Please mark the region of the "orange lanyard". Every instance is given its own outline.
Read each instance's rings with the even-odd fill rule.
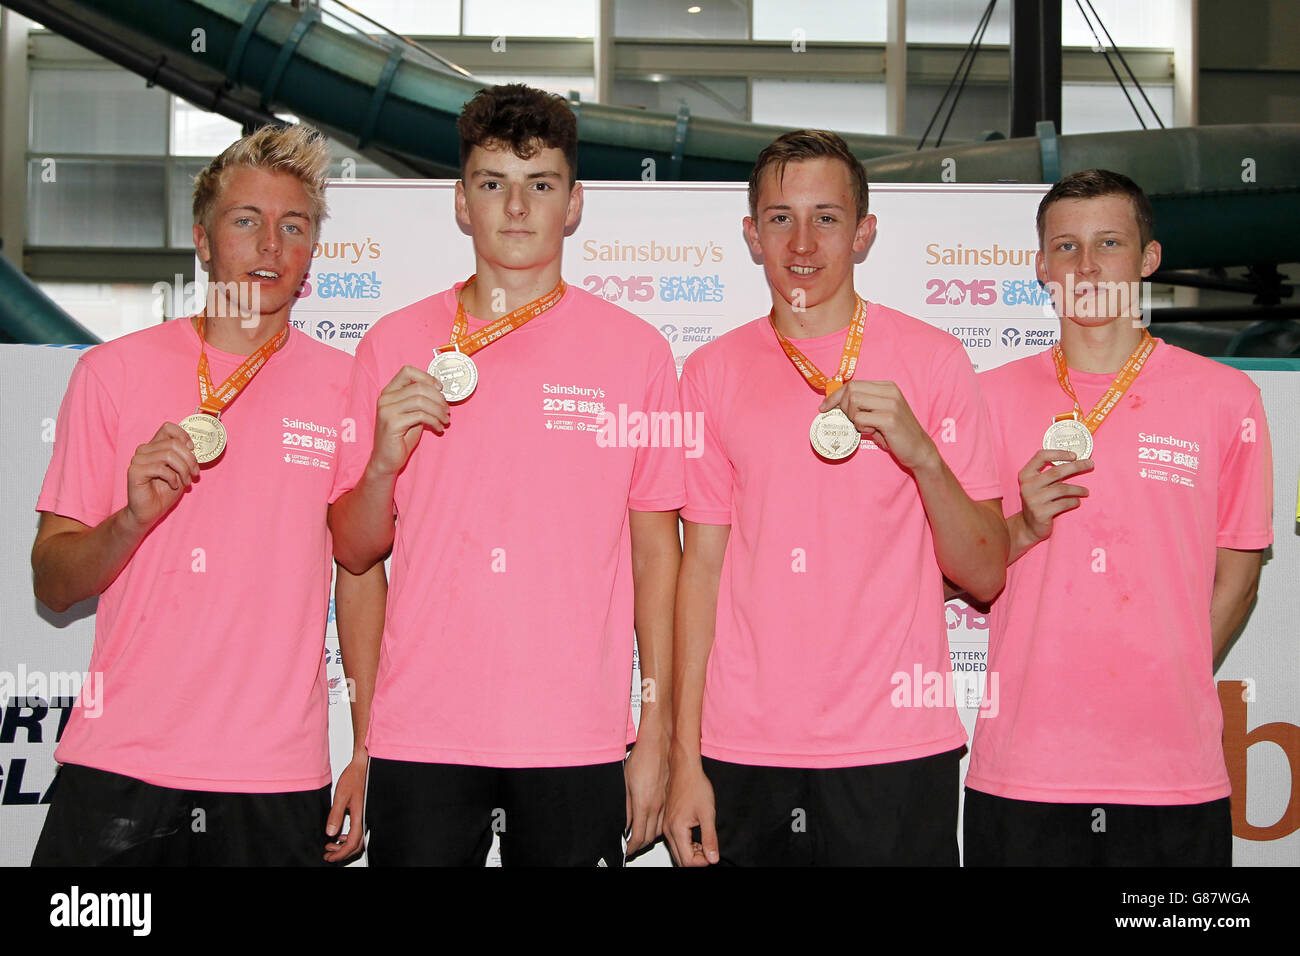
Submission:
[[[855,370],[863,338],[867,315],[866,303],[858,296],[855,312],[846,337],[838,372],[833,379],[829,379],[797,348],[777,329],[770,312],[769,321],[786,355],[812,387],[822,391],[828,396],[832,394],[846,381],[851,379]]]
[[[1091,433],[1095,433],[1102,423],[1134,382],[1158,342],[1144,328],[1140,342],[1127,359],[1109,388],[1088,414],[1083,417],[1081,407],[1069,380],[1068,369],[1061,344],[1057,343],[1053,348],[1053,358],[1059,383],[1062,389],[1073,402],[1074,411],[1054,416],[1054,422],[1071,418],[1082,421]]]
[[[554,306],[564,294],[568,286],[561,280],[551,291],[502,317],[467,338],[468,320],[460,295],[457,295],[457,308],[449,344],[436,350],[454,349],[469,356],[507,334],[514,331]],[[463,284],[461,291],[475,281],[476,273]]]
[[[201,344],[201,352],[197,370],[200,399],[200,411],[218,418],[222,412],[244,389],[274,353],[286,343],[289,336],[288,325],[246,358],[242,364],[218,387],[214,387],[211,379],[204,338],[204,316],[199,315],[196,320],[197,331]]]

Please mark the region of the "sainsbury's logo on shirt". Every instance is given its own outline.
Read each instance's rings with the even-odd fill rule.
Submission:
[[[1200,445],[1198,441],[1181,439],[1171,435],[1159,435],[1138,432],[1138,441],[1188,450],[1194,454],[1200,452]]]
[[[329,471],[337,451],[338,429],[334,426],[290,416],[285,416],[281,418],[282,432],[282,459],[286,464],[303,465]]]
[[[606,392],[603,388],[558,384],[543,384],[542,388],[543,394],[581,396],[600,399],[605,397]]]
[[[282,417],[282,426],[285,428],[317,433],[332,438],[337,438],[338,434],[336,427],[289,417]]]

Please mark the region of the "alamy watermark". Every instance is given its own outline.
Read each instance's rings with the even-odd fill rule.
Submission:
[[[0,707],[7,706],[11,701],[34,700],[47,701],[58,698],[70,699],[80,697],[79,704],[86,718],[97,718],[103,713],[103,672],[27,671],[25,665],[20,665],[16,671],[0,671]]]
[[[685,457],[694,459],[702,456],[704,429],[703,412],[657,411],[646,412],[638,410],[630,411],[625,403],[619,403],[616,412],[604,410],[597,414],[596,439],[598,447],[641,448],[685,448]]]

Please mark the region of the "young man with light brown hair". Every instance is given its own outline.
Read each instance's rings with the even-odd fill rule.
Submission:
[[[966,786],[964,845],[966,865],[1231,865],[1230,787],[1222,747],[1222,716],[1212,670],[1254,600],[1263,550],[1271,541],[1271,447],[1259,389],[1243,372],[1163,342],[1147,330],[1140,313],[1141,284],[1161,263],[1150,203],[1138,185],[1122,174],[1094,168],[1069,175],[1052,187],[1039,205],[1037,274],[1050,290],[1062,326],[1059,345],[980,375],[993,423],[1010,541],[1006,589],[991,608],[988,670],[999,677],[1000,706],[977,719]]]
[[[762,261],[772,297],[772,311],[698,349],[687,361],[682,380],[683,409],[705,418],[704,454],[688,461],[685,547],[678,589],[674,685],[674,723],[666,829],[674,856],[681,865],[957,865],[958,758],[966,738],[950,695],[900,694],[899,680],[952,684],[941,595],[944,576],[987,598],[1002,587],[1006,543],[984,407],[961,343],[945,332],[857,294],[852,270],[876,232],[863,168],[836,134],[806,129],[785,134],[760,154],[750,181],[750,215],[743,224],[751,252]]]

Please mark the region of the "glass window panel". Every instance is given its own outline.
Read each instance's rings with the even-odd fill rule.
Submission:
[[[1129,0],[1092,0],[1092,6],[1122,51],[1131,48],[1173,48],[1176,19],[1180,14],[1175,0],[1147,0],[1136,4]],[[987,0],[908,0],[906,10],[907,23],[906,30],[908,43],[968,44],[987,5]],[[1074,0],[1061,0],[1062,46],[1094,46],[1093,35]],[[1008,45],[1010,38],[1010,2],[999,2],[996,6],[983,41],[989,45]]]
[[[614,86],[614,98],[617,105],[641,108],[654,112],[676,114],[682,103],[686,104],[692,115],[741,122],[748,121],[746,81],[742,78],[722,78],[666,77],[659,81],[644,79],[617,79]]]
[[[1189,15],[1184,5],[1181,10],[1174,0],[1145,0],[1141,3],[1134,3],[1130,0],[1092,0],[1092,7],[1121,51],[1133,48],[1149,48],[1172,49],[1177,19]],[[1062,0],[1062,45],[1092,47],[1096,40],[1074,0]],[[1104,43],[1107,35],[1098,26],[1097,34]],[[1097,22],[1088,11],[1095,27]]]
[[[944,136],[944,143],[950,143],[959,140],[971,140],[986,130],[1000,130],[1005,136],[1009,122],[1009,87],[1005,84],[976,84],[968,82],[962,93]],[[947,81],[940,83],[923,83],[909,80],[907,92],[905,135],[919,140],[934,113],[947,86]],[[950,93],[941,113],[932,128],[926,142],[927,147],[934,145],[953,99]]]
[[[748,39],[750,12],[747,0],[615,0],[614,33],[619,37],[658,39]],[[694,8],[698,13],[689,13]]]
[[[591,37],[595,30],[595,0],[550,0],[540,3],[535,0],[465,0],[463,33],[470,36],[515,37],[544,36]]]
[[[30,151],[37,153],[80,153],[146,155],[163,155],[167,147],[167,123],[170,95],[158,88],[147,88],[143,79],[123,70],[34,68],[30,75]]]
[[[154,293],[153,284],[127,283],[94,283],[51,281],[38,281],[37,285],[61,308],[104,342],[158,324],[162,321],[165,297]],[[170,284],[174,281],[171,276],[163,280]]]
[[[1112,82],[1100,84],[1065,83],[1062,88],[1062,134],[1072,134],[1125,130],[1140,130],[1142,126],[1118,85]],[[1174,98],[1172,85],[1158,85],[1144,82],[1143,89],[1166,126],[1171,125]],[[1159,128],[1139,93],[1130,83],[1128,92],[1149,128]]]
[[[754,122],[801,128],[821,128],[844,132],[884,134],[886,125],[885,108],[885,86],[883,82],[813,81],[770,79],[755,79],[752,85],[752,110]]]
[[[792,41],[796,29],[804,30],[804,40],[828,42],[885,42],[887,29],[886,0],[857,0],[849,4],[840,0],[804,0],[800,3],[793,3],[788,0],[753,0],[753,39]]]
[[[192,211],[194,178],[206,164],[202,161],[193,160],[189,161],[172,161],[170,171],[170,210],[169,243],[172,247],[193,248],[192,232],[193,218]]]
[[[45,181],[43,170],[47,168],[38,160],[30,160],[28,170],[28,244],[35,246],[74,246],[160,247],[164,241],[164,167],[162,163],[56,160],[53,167],[54,181]]]
[[[532,87],[561,95],[567,99],[570,91],[577,91],[583,101],[593,101],[595,96],[595,83],[593,75],[519,74],[476,74],[475,79],[487,86],[514,83],[523,83]]]
[[[959,44],[964,46],[970,42],[987,6],[987,0],[908,0],[906,8],[906,39],[908,43]],[[1009,45],[1011,2],[1005,0],[996,5],[983,39],[983,45]]]
[[[219,114],[204,110],[178,97],[173,97],[173,110],[171,151],[172,155],[215,157],[233,142],[241,137],[241,125]]]
[[[347,4],[396,33],[409,36],[455,35],[459,32],[460,0],[348,0]],[[338,9],[330,9],[332,5],[326,4],[324,8],[338,14],[368,33],[379,33],[377,29],[359,17],[353,17]]]

